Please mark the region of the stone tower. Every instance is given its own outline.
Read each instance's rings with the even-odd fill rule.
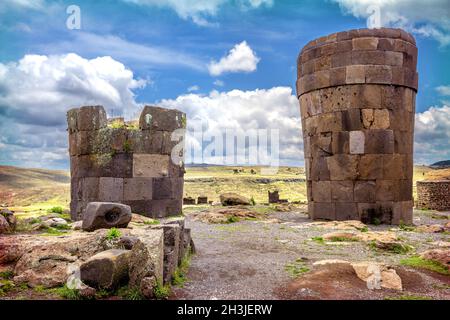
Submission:
[[[402,29],[363,29],[340,32],[311,41],[302,50],[298,59],[297,95],[299,99],[302,122],[309,208],[311,219],[342,220],[356,219],[365,222],[395,224],[412,222],[412,211],[413,137],[416,93],[418,88],[417,59],[417,49],[414,38]]]
[[[147,106],[142,111],[139,121],[125,123],[121,118],[108,120],[104,108],[100,106],[88,106],[69,110],[67,114],[69,137],[69,147],[71,170],[71,214],[73,221],[82,219],[83,212],[88,202],[97,201],[119,202],[131,206],[132,212],[152,217],[162,217],[180,214],[182,209],[183,183],[184,179],[183,146],[179,141],[184,141],[184,132],[175,132],[176,137],[172,137],[172,133],[178,129],[185,128],[186,122],[185,114],[180,111]]]

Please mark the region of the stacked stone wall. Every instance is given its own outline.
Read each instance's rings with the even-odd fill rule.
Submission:
[[[310,217],[314,219],[341,220],[359,219],[365,222],[400,223],[412,223],[413,130],[414,126],[415,100],[418,84],[418,76],[416,71],[417,53],[414,38],[409,34],[399,29],[361,29],[337,33],[312,41],[304,47],[298,59],[297,95],[299,99],[302,122],[309,208]]]
[[[429,209],[441,211],[446,211],[450,210],[450,180],[442,180],[440,181],[417,181],[417,207],[420,209]]]
[[[147,106],[142,111],[139,121],[128,125],[122,121],[108,121],[106,113],[102,106],[88,106],[69,110],[67,114],[69,137],[69,147],[71,170],[71,215],[74,220],[82,219],[84,209],[89,202],[98,201],[117,202],[130,205],[133,212],[151,217],[162,217],[181,214],[182,207],[184,164],[181,159],[176,163],[172,162],[172,153],[183,160],[183,150],[177,142],[183,135],[178,135],[178,139],[172,140],[172,134],[175,130],[184,128],[186,123],[185,114],[179,111]]]

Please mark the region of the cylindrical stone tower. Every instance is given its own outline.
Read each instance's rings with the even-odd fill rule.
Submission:
[[[94,201],[117,202],[129,205],[134,213],[152,217],[163,217],[181,214],[184,176],[183,145],[179,141],[183,142],[184,130],[178,131],[172,136],[173,131],[186,127],[186,115],[176,110],[147,106],[143,109],[138,123],[124,123],[123,119],[107,119],[106,112],[102,106],[87,106],[69,110],[67,114],[69,138],[69,147],[71,170],[71,215],[73,220],[80,220],[88,203]]]
[[[412,212],[413,136],[416,92],[418,87],[417,62],[417,49],[414,38],[402,29],[363,29],[340,32],[311,41],[303,49],[298,59],[297,95],[300,102],[309,208],[311,219],[340,220],[360,220],[366,223],[385,223],[389,224],[412,223]]]

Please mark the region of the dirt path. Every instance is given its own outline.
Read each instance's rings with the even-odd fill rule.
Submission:
[[[436,299],[450,299],[450,278],[400,267],[399,272],[404,275],[406,284],[414,278],[417,285],[407,286],[403,292],[384,290],[373,291],[366,289],[363,281],[354,277],[347,281],[341,272],[329,269],[330,275],[311,276],[312,281],[318,280],[317,292],[310,292],[297,286],[290,267],[300,261],[298,268],[314,269],[313,262],[325,259],[341,259],[351,261],[377,261],[397,265],[404,255],[375,252],[362,242],[344,242],[326,245],[310,240],[331,231],[313,227],[303,228],[310,221],[305,214],[297,212],[271,213],[270,219],[278,219],[278,221],[244,221],[228,224],[209,224],[196,221],[188,217],[186,223],[191,228],[197,251],[193,257],[184,287],[175,287],[171,299],[323,299],[380,299],[401,294],[405,295],[412,294],[429,296]],[[400,234],[411,243],[421,243],[417,237],[441,239],[440,235],[405,233]],[[388,226],[371,227],[372,230],[387,230]]]

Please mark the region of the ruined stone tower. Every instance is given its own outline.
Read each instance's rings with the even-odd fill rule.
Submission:
[[[126,123],[121,119],[112,119],[108,121],[105,110],[102,106],[89,106],[69,110],[67,114],[69,137],[69,146],[71,169],[71,215],[74,220],[82,219],[83,212],[88,202],[97,201],[119,202],[131,206],[132,212],[152,217],[162,217],[180,214],[182,209],[183,181],[184,172],[183,155],[183,146],[179,142],[181,138],[184,142],[184,133],[175,132],[177,137],[174,142],[172,134],[176,129],[185,128],[186,122],[185,114],[179,111],[147,106],[143,110],[140,116],[139,123]]]
[[[417,62],[417,49],[414,38],[402,29],[363,29],[340,32],[311,41],[303,49],[298,59],[297,94],[300,102],[310,218],[316,219],[337,220],[357,219],[366,222],[378,222],[391,224],[412,223],[412,212],[413,136],[416,92],[418,87]]]

